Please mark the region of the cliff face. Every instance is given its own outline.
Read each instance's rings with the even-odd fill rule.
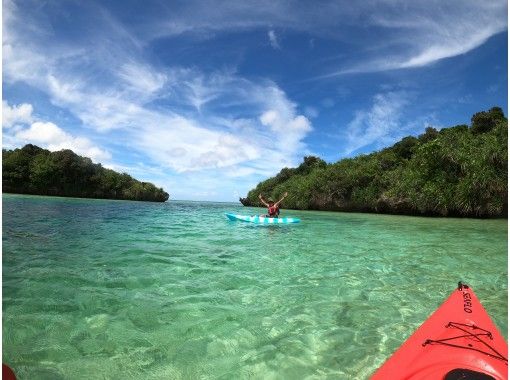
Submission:
[[[277,198],[287,190],[290,195],[284,200],[283,208],[318,210],[387,213],[394,214],[450,216],[481,217],[507,217],[508,146],[507,121],[501,109],[495,108],[473,115],[470,126],[460,125],[439,130],[429,127],[419,137],[407,136],[392,146],[377,152],[328,164],[316,157],[306,157],[298,168],[284,168],[277,175],[262,182],[249,192],[246,198],[241,198],[241,203],[246,206],[258,206],[258,194]]]
[[[29,144],[20,149],[10,150],[3,150],[2,175],[3,182],[2,187],[3,192],[42,195],[112,199],[135,200],[161,202],[168,200],[169,194],[150,183],[137,181],[125,173],[120,174],[112,170],[103,168],[100,164],[95,164],[88,158],[79,156],[70,150],[65,150],[53,152]]]
[[[240,197],[239,199],[240,203],[244,206],[256,206],[252,204],[251,204],[250,200],[248,198],[244,198]]]

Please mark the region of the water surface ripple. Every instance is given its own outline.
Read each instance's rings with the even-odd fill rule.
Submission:
[[[302,218],[302,224],[289,226],[257,226],[226,220],[224,212],[261,213],[263,209],[243,208],[238,204],[170,201],[166,204],[3,195],[3,361],[11,365],[20,379],[238,379],[366,379],[452,291],[459,279],[471,285],[505,337],[507,337],[507,220],[446,219],[360,214],[285,211],[286,215]]]

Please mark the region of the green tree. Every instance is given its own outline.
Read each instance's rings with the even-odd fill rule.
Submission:
[[[262,193],[275,197],[286,191],[290,192],[284,203],[285,208],[349,211],[359,211],[427,215],[484,217],[503,217],[507,215],[508,147],[507,121],[499,106],[473,115],[471,129],[465,124],[439,130],[429,127],[419,137],[407,136],[392,146],[371,154],[341,160],[332,164],[327,164],[319,158],[311,156],[305,158],[297,168],[285,168],[277,175],[258,184],[243,200],[243,204],[258,205],[257,194]]]
[[[471,120],[472,124],[471,129],[474,134],[484,133],[489,131],[493,129],[498,123],[505,120],[504,113],[500,107],[493,107],[488,111],[484,111],[474,114]]]
[[[88,158],[79,156],[70,150],[63,150],[56,152],[51,152],[30,144],[20,149],[10,150],[3,150],[3,191],[7,192],[80,197],[89,197],[117,199],[155,201],[162,202],[166,201],[169,196],[162,188],[156,188],[152,183],[140,182],[125,173],[119,174],[112,170],[103,168],[100,164],[95,164]]]

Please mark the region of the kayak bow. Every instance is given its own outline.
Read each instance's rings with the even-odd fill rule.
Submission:
[[[499,380],[508,379],[508,348],[505,341],[472,290],[466,285],[459,283],[458,289],[453,292],[450,296],[404,343],[372,376],[371,380],[402,379],[440,379],[451,380],[456,379]]]

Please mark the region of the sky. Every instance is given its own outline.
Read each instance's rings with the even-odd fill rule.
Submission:
[[[438,129],[470,122],[472,114],[498,106],[508,113],[508,13],[506,0],[463,0],[297,1],[287,0],[255,1],[197,1],[135,0],[113,1],[3,0],[2,5],[2,146],[10,150],[31,143],[50,150],[70,149],[107,167],[164,188],[172,199],[224,201],[236,201],[261,181],[279,172],[284,167],[296,167],[306,155],[316,155],[330,162],[379,150],[409,135],[419,136],[429,125]]]

